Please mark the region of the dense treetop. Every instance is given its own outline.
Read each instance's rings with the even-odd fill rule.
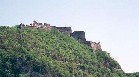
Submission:
[[[55,29],[53,29],[49,31],[42,29],[35,29],[27,28],[17,29],[15,25],[14,27],[1,26],[0,29],[0,77],[126,77],[126,75],[122,70],[120,66],[117,61],[116,61],[112,58],[110,56],[106,51],[97,50],[96,54],[92,53],[93,50],[89,47],[81,43],[77,40],[72,37],[71,37],[65,33],[62,33]]]

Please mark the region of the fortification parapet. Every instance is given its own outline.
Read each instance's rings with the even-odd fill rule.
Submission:
[[[25,27],[32,28],[36,28],[39,29],[37,28],[42,29],[51,30],[52,26],[51,28],[50,24],[44,23],[45,24],[41,23],[36,22],[38,21],[33,21],[33,23],[32,23],[28,25],[28,24],[24,26],[21,27]]]
[[[57,29],[61,32],[68,33],[66,34],[71,34],[72,32],[72,31],[71,27],[54,27]]]
[[[21,27],[34,28],[36,28],[39,29],[37,28],[41,29],[52,30],[50,29],[54,28],[60,31],[61,32],[69,34],[69,35],[78,40],[82,43],[86,45],[87,45],[93,49],[93,53],[94,52],[99,49],[101,50],[101,47],[100,42],[96,43],[97,42],[87,41],[86,42],[85,32],[83,31],[74,31],[72,34],[72,30],[71,27],[61,27],[51,26],[50,24],[44,23],[44,24],[36,22],[37,21],[32,21],[34,22],[29,25],[25,25],[21,23],[19,26],[16,27],[19,29],[21,29]]]
[[[85,44],[90,47],[91,47],[92,41],[86,41],[86,43]]]
[[[83,31],[74,31],[71,35],[71,36],[80,41],[84,43],[85,41],[86,43],[85,32]]]

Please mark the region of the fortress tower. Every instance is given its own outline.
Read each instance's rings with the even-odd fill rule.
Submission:
[[[57,29],[61,32],[68,33],[66,34],[71,34],[72,32],[72,31],[71,27],[54,27]]]
[[[74,31],[71,35],[71,36],[80,41],[83,43],[85,43],[86,42],[85,33],[84,31]]]

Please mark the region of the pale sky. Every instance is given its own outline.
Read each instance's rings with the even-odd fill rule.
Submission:
[[[122,68],[125,72],[139,72],[139,43],[139,0],[0,0],[0,25],[10,25],[10,26],[22,23],[28,24],[35,20],[39,22],[44,22],[52,24],[50,25],[61,26],[68,26],[72,27],[73,30],[83,30],[86,32],[86,36],[87,40],[97,41],[96,42],[100,41],[103,49],[104,50],[110,53],[113,58],[118,61]]]

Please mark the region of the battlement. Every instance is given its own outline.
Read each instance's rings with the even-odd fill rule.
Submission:
[[[66,34],[71,34],[72,32],[72,31],[71,27],[54,27],[57,29],[61,32],[68,33]]]
[[[86,43],[85,44],[90,47],[91,47],[92,41],[86,41]]]
[[[86,40],[85,36],[85,32],[83,31],[75,31],[70,35],[73,37],[78,40],[79,40],[84,43]]]
[[[28,25],[27,23],[26,25],[21,23],[19,26],[21,28],[22,27],[35,28],[39,28],[49,30],[51,30],[52,26],[51,28],[50,24],[44,23],[45,24],[41,23],[37,22],[38,21],[32,21],[34,22]]]
[[[50,30],[53,28],[54,28],[60,31],[61,32],[69,34],[69,35],[78,40],[82,43],[86,45],[91,47],[93,49],[93,53],[94,52],[99,49],[101,50],[101,47],[100,42],[96,43],[97,42],[87,41],[86,42],[85,32],[83,31],[74,31],[72,34],[72,30],[71,27],[61,27],[51,26],[50,24],[44,23],[44,24],[36,22],[37,21],[32,21],[34,22],[29,25],[25,25],[21,23],[17,28],[21,29],[23,27],[39,28],[43,29]]]
[[[73,37],[78,40],[82,43],[92,48],[94,53],[95,53],[96,50],[102,50],[101,47],[100,42],[96,43],[97,42],[87,41],[86,42],[85,33],[84,31],[75,31],[70,35]]]

